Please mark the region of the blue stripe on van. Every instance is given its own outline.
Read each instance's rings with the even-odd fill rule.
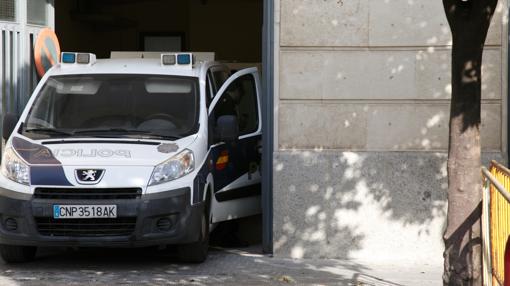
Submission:
[[[51,186],[74,186],[66,177],[62,166],[32,166],[30,169],[30,181],[32,185]]]
[[[219,199],[216,193],[245,174],[251,172],[250,165],[253,164],[260,166],[261,159],[261,155],[258,149],[261,138],[261,135],[245,138],[229,144],[222,144],[211,148],[210,155],[213,163],[212,170],[214,178],[215,195],[217,200]],[[216,169],[216,162],[223,152],[227,152],[229,159],[227,165],[220,169]],[[237,190],[247,196],[251,196],[251,193]]]
[[[12,140],[12,146],[23,159],[31,165],[30,170],[30,181],[32,185],[53,186],[73,186],[73,184],[67,179],[61,161],[57,160],[49,148],[38,144],[33,143],[18,137],[14,137]]]
[[[55,165],[62,165],[60,161],[56,159],[50,149],[42,145],[29,142],[25,140],[15,136],[12,140],[12,146],[21,157],[27,162],[32,165],[34,164]]]
[[[207,156],[207,158],[201,167],[194,180],[193,191],[193,204],[195,204],[203,201],[204,199],[204,191],[207,179],[208,174],[211,172],[211,157],[210,152]]]

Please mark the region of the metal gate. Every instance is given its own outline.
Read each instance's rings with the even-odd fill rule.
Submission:
[[[4,19],[0,18],[0,123],[0,132],[1,134],[2,118],[5,113],[10,112],[20,114],[25,106],[39,79],[36,73],[33,58],[33,47],[38,34],[42,29],[48,26],[53,28],[54,24],[54,9],[52,0],[45,0],[46,25],[38,24],[33,24],[28,14],[32,4],[41,7],[41,2],[37,2],[26,0],[4,1],[1,4],[9,2],[12,19]]]
[[[33,63],[33,58],[32,54],[34,41],[40,28],[34,28],[22,29],[17,25],[12,25],[0,24],[0,60],[1,66],[0,73],[1,113],[11,112],[20,113],[25,105],[38,80]]]

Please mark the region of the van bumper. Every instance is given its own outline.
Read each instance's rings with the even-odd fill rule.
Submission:
[[[199,240],[204,203],[191,204],[190,196],[191,188],[178,189],[160,193],[143,195],[138,199],[106,200],[75,200],[37,199],[32,196],[0,188],[0,244],[34,246],[98,247],[141,247],[161,245],[193,243]],[[95,219],[84,219],[80,222],[72,219],[53,220],[53,205],[67,205],[117,205],[117,219],[110,220],[107,226],[102,225],[100,219],[96,219],[98,223],[89,221]],[[115,235],[116,229],[125,227],[129,229],[122,234]],[[106,228],[98,233],[94,233],[98,228]],[[88,230],[82,231],[87,227],[94,230]],[[83,221],[87,226],[80,225]],[[68,225],[57,225],[61,223]]]

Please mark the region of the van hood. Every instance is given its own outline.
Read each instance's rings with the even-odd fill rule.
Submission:
[[[13,137],[11,143],[13,148],[25,161],[31,165],[52,165],[77,166],[155,166],[177,154],[191,145],[196,139],[198,135],[193,135],[174,141],[163,141],[139,139],[89,139],[76,139],[54,140],[35,141],[30,139],[18,136]]]

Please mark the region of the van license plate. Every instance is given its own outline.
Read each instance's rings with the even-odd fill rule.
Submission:
[[[53,205],[53,217],[56,219],[66,219],[89,218],[117,218],[117,205]]]

